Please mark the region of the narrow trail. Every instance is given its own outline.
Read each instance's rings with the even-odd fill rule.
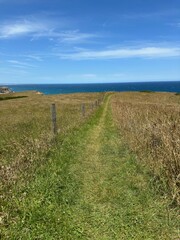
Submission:
[[[101,145],[102,144],[101,140],[105,117],[107,109],[107,103],[105,107],[105,108],[98,124],[94,126],[94,127],[91,131],[88,137],[86,148],[86,149],[83,155],[82,160],[81,168],[83,180],[83,188],[82,190],[85,201],[90,202],[94,202],[94,204],[97,200],[98,196],[102,194],[101,187],[103,183],[106,176],[107,166],[105,165],[100,157]]]
[[[107,112],[108,104],[106,103],[101,117],[97,125],[92,128],[89,133],[85,145],[86,145],[85,150],[81,158],[81,163],[78,167],[78,171],[80,175],[82,180],[82,184],[81,195],[82,197],[80,202],[80,206],[85,206],[86,210],[79,209],[82,216],[81,220],[86,221],[85,225],[87,235],[91,239],[102,239],[102,235],[108,237],[108,230],[110,222],[109,216],[109,210],[110,206],[109,202],[103,200],[109,193],[107,192],[108,190],[105,184],[108,173],[110,171],[109,167],[101,156],[102,154],[102,133],[104,130],[104,125],[105,117]]]

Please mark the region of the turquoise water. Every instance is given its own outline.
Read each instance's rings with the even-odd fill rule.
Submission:
[[[171,82],[152,82],[130,83],[114,83],[92,84],[43,84],[21,85],[8,85],[13,91],[18,92],[30,90],[35,90],[41,92],[45,94],[64,94],[71,93],[92,92],[96,92],[117,91],[142,91],[147,90],[151,91],[176,92],[180,92],[180,81],[173,81]]]

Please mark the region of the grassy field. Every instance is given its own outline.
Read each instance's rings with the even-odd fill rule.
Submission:
[[[0,157],[1,167],[0,172],[2,176],[2,180],[6,182],[6,185],[17,180],[24,171],[35,166],[37,161],[44,158],[51,146],[53,139],[50,108],[51,103],[55,103],[57,110],[57,121],[58,131],[61,136],[65,135],[74,128],[80,126],[93,112],[96,108],[92,108],[92,102],[94,104],[96,100],[103,96],[100,94],[86,94],[56,95],[52,96],[38,95],[34,92],[27,92],[25,93],[18,93],[5,95],[4,93],[2,98],[13,97],[17,97],[14,99],[0,102],[0,122],[1,126],[0,131]],[[85,117],[82,117],[81,105],[85,103],[86,113]],[[23,96],[28,96],[25,98],[19,98]]]
[[[156,185],[161,181],[160,188],[166,188],[157,190],[167,192],[167,186],[173,202],[180,204],[180,96],[173,93],[118,93],[114,95],[112,102],[113,115],[119,129],[125,141],[132,150],[138,155],[141,162],[151,170],[150,173],[154,179]]]
[[[51,113],[50,108],[52,103],[56,103],[57,113],[57,123],[60,141],[61,143],[66,134],[77,128],[91,116],[96,109],[95,102],[100,98],[102,98],[103,94],[82,94],[60,95],[53,95],[48,96],[35,94],[37,92],[25,92],[19,93],[3,94],[1,98],[6,99],[6,101],[0,101],[0,162],[1,164],[0,169],[1,183],[0,181],[1,195],[1,205],[2,209],[13,197],[12,190],[13,187],[19,186],[34,177],[34,172],[45,160],[47,155],[56,142],[52,133],[51,118]],[[82,117],[81,105],[85,103],[85,116]],[[4,210],[1,210],[2,214],[1,219],[8,217],[3,215]],[[20,98],[25,96],[27,98]]]
[[[5,165],[17,162],[26,161],[25,157],[28,156],[28,161],[35,157],[36,159],[36,151],[40,150],[39,154],[45,147],[45,152],[52,138],[51,123],[51,116],[50,109],[51,103],[55,103],[57,110],[57,119],[58,131],[62,134],[64,134],[75,127],[78,127],[92,112],[92,104],[103,94],[86,94],[56,95],[52,96],[38,95],[34,92],[22,93],[10,94],[5,97],[5,93],[2,98],[14,97],[15,99],[0,102],[0,122],[1,126],[0,131],[0,161]],[[86,106],[86,116],[82,119],[81,105],[83,102]],[[28,96],[25,98],[19,98],[23,96]]]
[[[172,204],[172,200],[177,202],[177,187],[175,188],[176,196],[168,195],[170,189],[165,189],[163,182],[171,174],[166,175],[162,170],[162,183],[158,178],[158,189],[153,184],[155,176],[160,176],[161,163],[165,164],[164,155],[158,155],[157,159],[159,163],[157,169],[152,167],[151,153],[143,146],[137,144],[131,124],[138,123],[135,129],[141,131],[142,126],[146,124],[147,119],[158,122],[157,115],[166,121],[178,121],[176,115],[179,110],[179,97],[173,94],[143,93],[126,93],[106,94],[104,104],[92,112],[92,104],[103,94],[82,94],[43,96],[31,92],[24,94],[27,98],[14,99],[0,102],[0,117],[1,131],[0,136],[1,184],[0,239],[73,239],[175,239],[179,239],[178,207]],[[52,135],[50,116],[50,106],[54,101],[57,105],[59,134],[55,139]],[[87,114],[82,118],[81,103],[86,103]],[[164,117],[158,108],[168,112]],[[149,109],[148,117],[143,113]],[[130,112],[137,112],[130,118]],[[154,105],[158,107],[157,111],[153,110]],[[178,171],[178,165],[173,168]],[[163,194],[158,190],[162,188]],[[174,151],[179,154],[175,147]]]

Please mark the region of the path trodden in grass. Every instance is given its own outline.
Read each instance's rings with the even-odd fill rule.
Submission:
[[[43,166],[37,171],[35,180],[30,183],[29,187],[26,191],[26,196],[17,202],[19,214],[11,227],[6,236],[12,236],[8,239],[70,239],[74,240],[79,239],[92,239],[96,240],[115,239],[178,239],[178,225],[177,214],[172,209],[168,210],[164,199],[156,195],[149,187],[148,182],[148,178],[141,168],[137,165],[134,157],[125,149],[115,128],[111,116],[111,112],[107,102],[99,111],[88,123],[79,130],[67,137],[62,146],[53,153],[46,165]]]

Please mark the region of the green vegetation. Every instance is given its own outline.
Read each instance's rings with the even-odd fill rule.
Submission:
[[[150,93],[154,93],[154,91],[148,90],[142,90],[138,92]]]
[[[153,95],[144,93],[117,93],[114,97],[112,102],[113,116],[118,125],[120,131],[123,136],[124,140],[127,144],[139,157],[141,164],[148,166],[150,174],[153,176],[156,185],[161,181],[161,191],[171,194],[172,204],[180,204],[180,185],[179,187],[180,175],[180,151],[179,153],[180,145],[180,120],[179,116],[180,112],[180,102],[173,93],[153,93]]]
[[[20,99],[21,103],[15,110],[16,100],[12,106],[11,101],[7,101],[3,111],[4,115],[0,120],[5,123],[5,118],[9,121],[4,132],[5,137],[0,136],[3,149],[0,153],[3,164],[3,179],[1,203],[2,208],[0,218],[2,239],[80,239],[174,239],[178,239],[178,215],[177,208],[170,207],[171,199],[157,191],[152,184],[152,177],[149,173],[149,165],[145,165],[140,162],[135,154],[130,151],[131,145],[125,145],[124,136],[119,135],[119,130],[114,122],[120,114],[114,115],[115,107],[118,98],[122,107],[122,98],[128,101],[136,97],[130,93],[107,94],[103,105],[92,113],[91,104],[103,94],[80,94],[57,96],[39,96],[33,95],[26,99]],[[58,126],[61,126],[60,131],[56,138],[52,138],[49,117],[49,104],[54,101],[62,112],[58,111]],[[17,146],[24,148],[19,157],[15,159],[15,151],[7,145],[16,141]],[[14,132],[10,130],[10,121],[8,117],[13,109],[15,114],[13,126]],[[87,115],[83,118],[80,111],[81,103],[86,103]],[[161,99],[168,98],[169,104],[176,103],[171,94],[166,98],[163,94]],[[144,93],[139,97],[138,102],[144,101]],[[23,139],[19,137],[20,131],[24,131]],[[44,139],[40,136],[46,132]],[[11,150],[8,154],[5,149]],[[29,140],[25,145],[24,140]],[[23,109],[27,110],[25,115]],[[14,138],[8,140],[10,136]]]
[[[61,134],[66,134],[74,128],[79,126],[92,114],[95,109],[95,106],[92,111],[92,104],[103,95],[101,94],[81,94],[59,95],[38,95],[34,92],[21,93],[23,94],[18,93],[14,94],[6,95],[6,97],[28,96],[27,98],[20,98],[18,101],[14,100],[0,102],[0,123],[2,127],[0,129],[0,150],[1,148],[0,160],[3,165],[10,167],[9,165],[13,160],[13,168],[24,166],[24,163],[32,165],[32,162],[41,157],[50,147],[52,138],[50,109],[51,103],[55,103],[57,108],[57,122],[58,130]],[[86,109],[86,116],[82,119],[81,106],[84,102]]]
[[[28,97],[26,96],[11,96],[13,97],[9,96],[2,97],[4,96],[0,97],[0,101],[13,99],[24,98]]]

